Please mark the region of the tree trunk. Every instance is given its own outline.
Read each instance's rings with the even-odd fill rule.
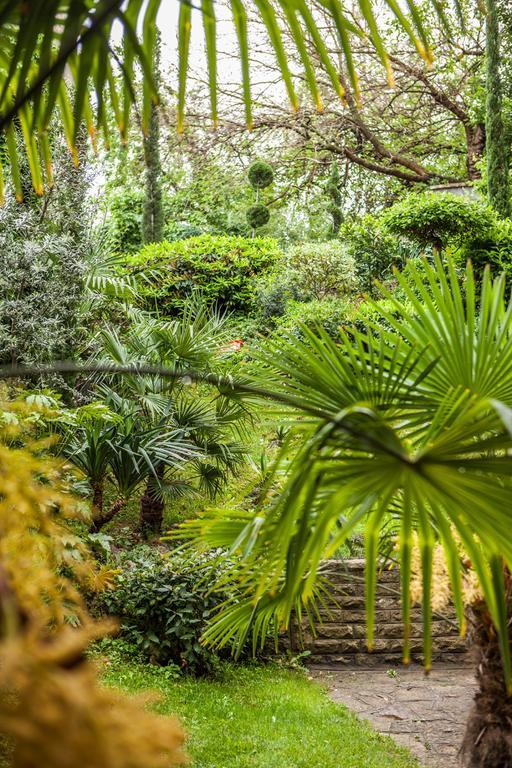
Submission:
[[[485,605],[481,603],[473,608],[473,637],[477,666],[476,676],[478,685],[474,700],[473,708],[468,719],[462,750],[463,756],[463,763],[466,768],[512,768],[512,697],[508,693],[505,685],[501,658],[497,634]]]
[[[162,171],[160,155],[160,125],[158,108],[154,103],[151,108],[151,115],[148,133],[144,140],[144,152],[146,168],[146,179],[143,215],[143,239],[145,243],[155,243],[163,240],[164,218],[162,183]],[[158,89],[160,85],[160,36],[158,32],[154,55],[153,66],[155,85]]]
[[[123,509],[126,504],[126,499],[120,497],[115,500],[107,511],[107,512],[96,517],[92,521],[89,530],[92,533],[97,533],[119,513]]]
[[[474,181],[481,178],[481,171],[479,165],[484,155],[486,138],[484,125],[480,123],[474,125],[468,122],[465,126],[467,153],[467,171],[469,180]]]
[[[92,483],[92,491],[91,516],[93,520],[99,518],[103,515],[104,497],[104,486],[103,482]]]
[[[153,477],[149,477],[147,482],[145,491],[140,501],[140,528],[145,533],[161,534],[162,530],[165,505],[158,483]],[[164,473],[164,465],[159,465],[156,470],[158,481],[163,481]]]

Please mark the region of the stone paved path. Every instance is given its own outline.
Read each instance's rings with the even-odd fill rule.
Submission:
[[[390,670],[388,666],[368,669],[313,667],[310,672],[314,678],[326,684],[333,699],[345,705],[365,719],[369,720],[375,729],[392,737],[397,743],[410,749],[418,758],[422,764],[431,768],[456,768],[460,765],[457,756],[464,730],[464,723],[472,701],[474,673],[471,666],[435,665],[433,670],[427,678],[421,667],[415,666]]]

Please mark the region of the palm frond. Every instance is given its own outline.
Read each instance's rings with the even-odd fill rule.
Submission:
[[[158,99],[152,74],[153,55],[156,43],[156,19],[162,0],[41,0],[26,3],[5,0],[0,7],[0,129],[5,130],[11,175],[18,198],[22,193],[18,155],[22,147],[28,161],[35,191],[39,194],[53,183],[48,135],[53,115],[58,114],[72,155],[78,163],[76,143],[82,122],[86,125],[94,144],[98,132],[108,133],[107,109],[113,114],[122,139],[126,141],[132,109],[137,100],[135,84],[138,72],[142,72],[142,96],[139,110],[141,129],[147,132],[152,104]],[[377,20],[375,0],[358,0],[357,4],[363,21],[362,29],[354,25],[338,0],[322,0],[320,17],[301,0],[278,0],[279,15],[270,0],[228,0],[238,37],[246,117],[248,125],[252,123],[249,60],[248,9],[254,10],[266,29],[293,107],[297,108],[297,98],[287,51],[283,43],[283,30],[287,29],[304,67],[306,85],[320,110],[321,102],[313,65],[312,51],[322,63],[337,93],[343,95],[335,61],[324,45],[320,20],[327,13],[336,28],[354,93],[360,93],[351,50],[351,35],[367,33],[391,79],[391,69]],[[196,19],[204,27],[213,121],[217,121],[217,32],[213,2],[202,1],[197,15],[188,0],[181,0],[178,27],[179,88],[178,93],[178,125],[182,128],[184,120],[191,28]],[[388,0],[388,6],[427,62],[432,56],[420,15],[414,0],[408,0],[409,16],[405,15],[396,0]],[[441,3],[432,0],[433,7],[448,26]],[[120,45],[113,46],[115,26],[121,30]],[[13,129],[15,117],[20,127]]]
[[[413,545],[416,540],[421,552],[425,664],[430,665],[431,643],[433,552],[437,544],[444,550],[461,631],[465,630],[461,586],[464,567],[460,546],[471,563],[501,641],[505,677],[510,687],[512,679],[503,579],[504,568],[512,567],[511,517],[512,499],[511,367],[512,313],[504,298],[503,279],[484,278],[481,294],[477,297],[470,265],[461,286],[452,264],[436,263],[397,277],[408,299],[407,308],[395,301],[397,313],[384,315],[391,331],[354,333],[337,346],[324,333],[308,333],[304,327],[305,341],[290,339],[261,352],[256,362],[259,385],[269,398],[286,403],[296,417],[293,429],[296,439],[287,443],[276,463],[282,483],[278,494],[270,485],[253,516],[223,519],[219,514],[186,524],[179,535],[226,548],[241,558],[239,581],[247,595],[247,604],[237,612],[232,605],[217,617],[205,636],[210,643],[238,641],[251,604],[251,623],[262,632],[271,620],[286,629],[298,604],[314,614],[322,560],[333,555],[355,530],[365,527],[367,623],[368,644],[372,645],[377,564],[381,538],[387,539],[387,520],[391,518],[398,535],[395,556],[400,566],[404,633],[404,661],[408,661],[412,604],[410,593]]]

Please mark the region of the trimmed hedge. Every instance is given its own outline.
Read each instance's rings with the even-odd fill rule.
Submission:
[[[490,206],[482,202],[457,197],[450,194],[424,193],[411,195],[390,207],[381,217],[381,222],[388,231],[396,235],[407,237],[418,243],[422,247],[430,246],[440,249],[450,245],[460,246],[469,239],[485,237],[492,228],[496,218]]]
[[[236,236],[218,236],[206,234],[179,241],[147,245],[127,260],[127,266],[130,271],[143,273],[145,268],[158,268],[160,275],[158,282],[152,282],[142,289],[143,298],[149,309],[158,308],[160,312],[171,314],[180,310],[194,294],[200,294],[205,302],[223,309],[248,311],[253,308],[255,299],[252,281],[257,276],[273,266],[283,256],[276,240],[269,238],[247,238]]]

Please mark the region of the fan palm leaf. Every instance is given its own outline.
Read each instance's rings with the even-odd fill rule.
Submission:
[[[23,144],[35,190],[41,195],[45,184],[53,184],[49,131],[52,118],[58,112],[72,156],[78,162],[76,143],[81,124],[85,122],[93,143],[100,132],[109,141],[109,112],[113,114],[123,140],[127,139],[130,116],[137,98],[135,84],[138,71],[143,73],[142,107],[138,110],[142,129],[148,131],[152,104],[157,100],[152,73],[153,54],[156,43],[156,17],[163,0],[26,0],[4,0],[0,4],[0,129],[5,131],[5,149],[1,156],[8,162],[17,196],[22,196],[18,154]],[[302,62],[308,88],[319,109],[321,105],[313,61],[318,56],[337,94],[343,96],[337,65],[324,44],[319,18],[325,14],[330,17],[338,34],[352,88],[357,95],[359,91],[356,68],[352,59],[350,37],[355,34],[368,36],[391,77],[389,60],[379,29],[376,0],[356,0],[362,21],[360,27],[353,24],[339,0],[319,0],[320,16],[302,0],[280,0],[276,8],[267,0],[229,0],[238,41],[247,125],[252,125],[249,61],[248,10],[254,11],[265,27],[292,105],[297,109],[297,99],[287,51],[283,43],[282,30],[287,29]],[[178,127],[183,127],[192,22],[202,24],[205,34],[212,116],[217,121],[217,33],[214,2],[203,0],[197,14],[188,0],[180,0],[178,23]],[[408,0],[409,16],[405,15],[396,0],[387,0],[387,5],[426,60],[431,60],[432,56],[420,14],[413,0]],[[0,197],[4,188],[4,175],[0,163]],[[121,30],[121,43],[114,45],[116,27]],[[433,7],[439,11],[442,6],[432,0]]]
[[[313,611],[323,559],[332,556],[354,531],[364,526],[366,555],[367,638],[372,646],[379,543],[391,514],[399,530],[396,558],[400,563],[405,662],[409,659],[413,543],[419,544],[423,582],[424,657],[427,668],[431,658],[431,598],[434,548],[439,543],[445,552],[453,598],[463,634],[465,627],[461,584],[466,566],[460,556],[460,546],[470,561],[499,635],[506,680],[511,686],[512,676],[503,573],[512,566],[510,530],[512,494],[512,309],[505,301],[503,277],[493,282],[487,272],[477,297],[471,266],[467,267],[462,288],[452,265],[438,262],[396,277],[408,300],[405,306],[396,300],[394,313],[384,313],[387,325],[345,335],[339,346],[324,333],[303,330],[304,340],[290,339],[260,352],[254,383],[272,399],[286,404],[294,436],[282,449],[266,494],[253,516],[243,517],[218,515],[189,522],[180,532],[206,544],[226,547],[243,557],[238,577],[245,590],[244,607],[227,606],[205,635],[206,642],[239,644],[245,637],[248,611],[253,619],[261,612],[260,632],[271,620],[284,629],[299,604]]]

